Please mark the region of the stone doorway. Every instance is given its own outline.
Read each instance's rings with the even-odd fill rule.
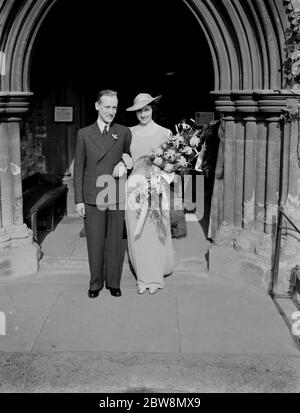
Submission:
[[[227,242],[230,249],[237,234],[248,237],[248,233],[255,233],[255,239],[245,246],[251,249],[260,236],[270,238],[274,213],[279,201],[279,165],[284,170],[291,168],[288,156],[282,158],[280,126],[282,112],[287,109],[290,98],[298,100],[298,93],[284,89],[285,44],[288,29],[293,29],[293,14],[297,4],[293,0],[282,2],[275,0],[219,0],[182,0],[145,3],[142,16],[152,16],[149,20],[132,18],[129,25],[124,16],[135,16],[141,2],[98,2],[99,10],[91,0],[75,11],[76,20],[65,8],[62,0],[42,0],[38,2],[5,0],[0,15],[0,24],[3,29],[0,35],[1,129],[3,160],[1,170],[5,171],[1,177],[1,193],[9,194],[2,202],[0,229],[0,247],[9,248],[12,256],[8,264],[14,267],[14,249],[32,243],[32,237],[22,219],[22,195],[20,174],[12,175],[9,165],[13,163],[24,173],[20,160],[20,121],[34,113],[34,104],[52,120],[53,106],[73,101],[81,110],[75,115],[72,125],[50,125],[41,146],[45,148],[45,154],[41,153],[40,164],[44,161],[53,174],[59,175],[70,187],[69,195],[72,199],[72,163],[76,131],[78,127],[90,122],[92,100],[81,102],[77,97],[94,95],[93,89],[100,69],[104,71],[105,79],[125,97],[120,103],[123,108],[132,103],[137,80],[152,92],[167,95],[166,78],[172,82],[178,73],[184,73],[185,82],[175,82],[173,97],[161,108],[170,111],[164,119],[190,114],[178,113],[178,100],[186,102],[191,112],[206,110],[202,104],[208,102],[209,90],[214,100],[212,106],[218,115],[223,114],[224,167],[214,221],[216,232],[215,239]],[[97,51],[97,42],[102,42],[112,53],[111,57],[122,55],[124,64],[108,65],[106,60],[102,61]],[[292,178],[281,202],[285,204],[289,196],[299,196]],[[111,45],[110,30],[120,32],[119,41]],[[152,59],[146,59],[135,51],[151,50]],[[94,57],[94,65],[85,65],[85,52]],[[116,79],[116,73],[120,73],[123,86],[111,83],[111,78]],[[87,25],[81,22],[88,23],[88,32],[94,35],[81,38]],[[36,91],[46,95],[46,109],[40,102],[44,100]],[[114,25],[107,17],[112,6]],[[31,259],[36,260],[34,249],[30,246]],[[180,65],[160,65],[161,61]],[[193,74],[203,81],[195,83]],[[11,272],[25,272],[16,267]],[[60,84],[60,94],[54,88]],[[29,102],[33,96],[33,104],[30,109]],[[75,28],[69,31],[73,20]],[[49,41],[39,44],[43,38]],[[207,56],[212,57],[207,65]]]
[[[74,210],[72,175],[72,167],[77,130],[95,121],[96,115],[94,102],[97,91],[104,88],[118,89],[120,105],[116,120],[129,126],[136,124],[135,115],[126,113],[125,108],[131,105],[134,97],[137,93],[145,91],[155,95],[162,94],[163,98],[159,106],[156,121],[175,132],[175,124],[183,119],[196,118],[196,113],[208,113],[214,117],[214,107],[210,92],[214,86],[214,71],[212,58],[207,41],[197,21],[184,2],[180,0],[152,1],[151,5],[139,12],[141,2],[137,1],[126,2],[110,2],[106,4],[99,2],[87,2],[84,6],[75,4],[72,10],[72,19],[69,18],[69,9],[64,1],[57,1],[46,18],[36,39],[31,64],[31,88],[34,94],[31,111],[28,116],[35,122],[40,118],[45,127],[45,136],[35,139],[34,146],[40,150],[42,172],[68,183],[69,190],[68,201],[68,213],[73,216]],[[74,110],[74,121],[69,124],[58,124],[53,121],[54,106],[72,106]],[[213,183],[213,170],[209,178],[205,180],[206,193],[205,214],[202,224],[207,234],[210,200]],[[101,46],[103,53],[98,52]],[[77,29],[84,26],[84,30]]]
[[[36,139],[34,146],[41,149],[44,159],[43,172],[68,184],[69,189],[68,204],[68,216],[74,215],[73,185],[72,180],[72,165],[77,130],[95,121],[96,113],[94,106],[95,96],[99,89],[110,88],[118,90],[120,103],[116,120],[129,126],[136,124],[135,114],[129,114],[125,111],[137,93],[145,91],[154,95],[162,94],[163,98],[159,106],[156,121],[175,132],[175,124],[183,119],[196,118],[196,113],[210,113],[211,119],[214,115],[214,107],[210,92],[214,86],[214,71],[212,58],[207,41],[195,17],[181,0],[154,1],[140,12],[140,1],[104,3],[100,2],[87,2],[84,7],[75,4],[72,10],[72,19],[69,18],[69,9],[64,1],[57,1],[44,21],[35,43],[31,66],[31,87],[33,92],[32,111],[28,116],[42,118],[46,132],[44,137]],[[198,245],[195,251],[191,251],[193,242],[204,245],[200,255],[203,260],[207,249],[206,237],[208,228],[210,201],[213,183],[213,170],[208,178],[204,177],[205,183],[205,209],[199,222],[194,215],[188,214],[185,231],[188,233],[182,239],[174,241],[181,244],[178,250],[185,249],[184,255],[192,255],[195,260],[198,253]],[[53,121],[54,106],[72,106],[74,110],[74,122],[67,124],[58,124]],[[183,211],[175,218],[174,239],[184,234],[182,227],[184,216]],[[84,26],[84,30],[77,29]],[[101,48],[104,52],[97,52]]]
[[[94,107],[95,96],[98,91],[105,88],[112,88],[119,92],[119,110],[116,120],[129,126],[136,123],[135,115],[126,113],[125,108],[131,105],[135,95],[142,91],[163,95],[157,118],[158,122],[174,131],[174,125],[184,118],[195,118],[195,112],[213,112],[214,105],[209,93],[214,87],[214,72],[212,59],[207,42],[196,19],[181,0],[153,1],[140,11],[140,1],[136,0],[128,2],[85,2],[84,7],[80,4],[72,6],[72,18],[70,18],[67,3],[58,0],[47,16],[35,41],[35,48],[32,56],[30,82],[34,95],[31,116],[40,116],[39,110],[43,112],[47,130],[47,136],[42,142],[47,172],[65,177],[72,175],[72,165],[77,129],[95,121],[96,113]],[[53,120],[53,108],[58,105],[74,107],[74,123],[56,125]],[[103,54],[98,50],[103,47]]]

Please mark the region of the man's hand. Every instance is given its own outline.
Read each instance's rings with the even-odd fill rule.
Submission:
[[[122,161],[115,166],[112,176],[115,178],[121,178],[127,171],[127,169]]]
[[[75,205],[76,211],[77,213],[80,217],[85,218],[86,213],[85,212],[85,204],[83,203],[78,203]]]

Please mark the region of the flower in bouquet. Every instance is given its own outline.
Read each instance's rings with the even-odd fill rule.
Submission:
[[[163,159],[161,157],[157,156],[156,156],[153,161],[154,164],[159,167],[163,164]]]
[[[188,167],[188,163],[187,159],[183,156],[181,156],[177,163],[178,167],[186,168]]]
[[[164,157],[167,161],[168,160],[174,161],[176,157],[176,151],[173,149],[169,149],[164,153]]]
[[[185,130],[190,128],[190,124],[189,126],[184,120],[180,125],[181,125],[181,127]]]
[[[178,134],[174,136],[173,140],[174,146],[178,149],[180,145],[182,145],[184,142],[184,138],[180,135]]]
[[[183,153],[189,156],[193,154],[193,148],[191,146],[187,146],[182,150],[182,154]]]
[[[191,126],[185,121],[175,125],[176,133],[175,135],[170,135],[159,147],[154,149],[150,154],[149,159],[164,172],[171,173],[184,173],[192,165],[192,161],[198,156],[200,145],[201,147],[200,131]]]
[[[200,139],[196,134],[192,136],[189,143],[191,147],[198,147],[200,143]]]
[[[168,164],[165,164],[164,169],[163,169],[165,172],[170,173],[174,172],[175,167],[174,166],[174,165],[170,163],[166,163]]]

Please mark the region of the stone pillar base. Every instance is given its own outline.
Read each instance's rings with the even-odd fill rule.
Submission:
[[[227,246],[213,246],[209,251],[209,273],[223,276],[230,279],[245,283],[245,287],[250,286],[259,288],[267,293],[269,288],[270,280],[270,260],[267,260],[254,254],[241,252]]]
[[[39,257],[40,249],[38,245],[34,243],[30,244],[16,247],[11,247],[0,250],[0,278],[4,278],[14,276],[22,276],[27,275],[34,274],[38,271],[39,267],[38,262]]]
[[[220,227],[214,241],[215,245],[209,250],[209,272],[219,274],[235,280],[245,282],[245,283],[259,288],[267,292],[269,291],[273,255],[272,240],[272,236],[253,230],[244,230],[238,227],[227,226],[225,225]]]

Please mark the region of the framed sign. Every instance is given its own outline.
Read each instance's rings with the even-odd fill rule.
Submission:
[[[65,122],[69,123],[73,122],[73,106],[55,106],[54,109],[54,122]]]
[[[200,126],[204,126],[204,125],[209,123],[214,120],[215,114],[214,116],[214,112],[196,112],[195,115],[196,124]]]

